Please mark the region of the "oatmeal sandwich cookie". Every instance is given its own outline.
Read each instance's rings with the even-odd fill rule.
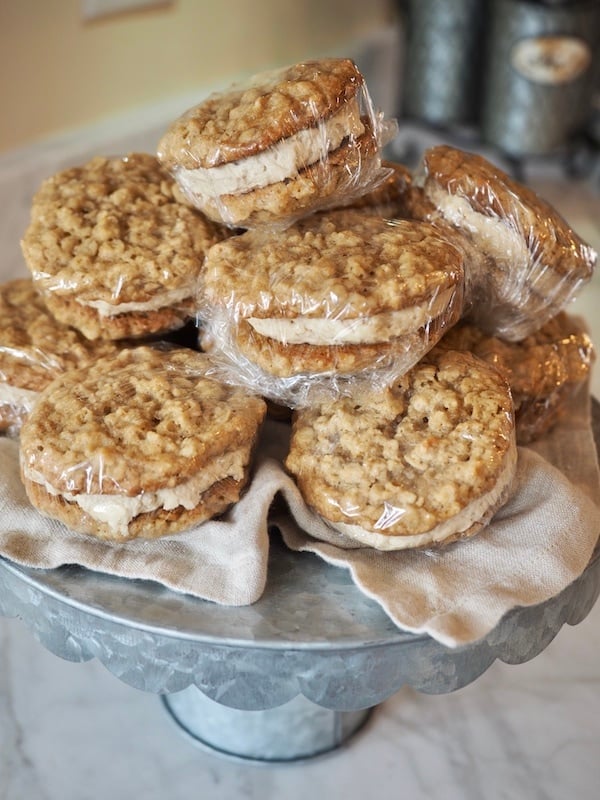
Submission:
[[[345,208],[359,209],[365,213],[376,214],[388,219],[393,219],[399,217],[405,217],[409,216],[403,213],[406,203],[406,199],[410,194],[412,186],[412,175],[407,166],[397,162],[383,161],[381,166],[389,172],[388,176],[374,189],[339,206]]]
[[[360,195],[389,173],[381,168],[383,121],[375,115],[362,74],[350,59],[327,58],[297,64],[251,77],[248,81],[211,95],[173,123],[160,140],[157,152],[160,161],[175,177],[189,201],[213,219],[233,227],[249,227],[284,224],[311,211],[338,204],[341,199]]]
[[[353,209],[311,215],[274,236],[253,230],[216,245],[208,252],[203,273],[200,318],[204,321],[206,339],[215,343],[216,356],[231,363],[233,380],[236,372],[273,400],[288,402],[287,390],[324,377],[373,378],[375,371],[391,369],[394,375],[407,369],[435,344],[445,328],[458,320],[462,307],[463,255],[428,223],[389,220]]]
[[[87,369],[73,370],[56,379],[42,392],[34,409],[22,427],[20,456],[22,478],[29,500],[42,514],[59,520],[73,530],[107,540],[150,539],[182,531],[220,514],[238,500],[249,479],[253,446],[265,413],[265,402],[243,390],[224,385],[209,377],[210,361],[206,355],[182,348],[140,346],[97,361]]]
[[[163,170],[154,156],[138,153],[121,158],[96,157],[82,166],[67,169],[45,180],[33,199],[30,222],[22,241],[22,249],[36,287],[43,295],[47,306],[57,319],[80,330],[88,338],[117,339],[146,336],[178,329],[193,317],[196,281],[207,249],[224,235],[223,231],[183,201],[171,176]]]
[[[423,159],[425,196],[438,210],[445,219],[464,233],[485,256],[478,270],[466,280],[473,293],[471,317],[488,332],[511,341],[517,341],[533,333],[561,310],[591,278],[597,255],[549,204],[484,158],[442,144],[426,151]]]
[[[356,542],[380,550],[395,550],[445,544],[477,533],[509,497],[517,460],[512,402],[508,385],[497,370],[470,354],[436,349],[387,390],[323,403],[296,411],[289,454],[286,463],[306,502],[330,525]]]
[[[510,386],[515,408],[517,440],[519,444],[527,444],[549,432],[566,412],[569,403],[587,384],[595,357],[593,344],[581,321],[565,312],[560,312],[537,331],[519,342],[509,342],[487,334],[472,323],[462,321],[445,334],[437,346],[455,350],[466,350],[493,365],[504,374]]]
[[[77,330],[58,322],[48,310],[41,296],[36,290],[30,278],[21,278],[0,285],[0,430],[16,434],[35,403],[39,393],[56,377],[69,369],[88,366],[97,358],[116,353],[122,344],[103,340],[89,341]]]

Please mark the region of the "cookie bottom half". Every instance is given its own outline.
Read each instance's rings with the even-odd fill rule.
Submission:
[[[49,293],[44,298],[48,308],[57,320],[78,330],[89,340],[100,339],[112,340],[137,339],[178,330],[193,318],[195,311],[195,305],[192,297],[171,307],[162,307],[152,311],[131,312],[110,316],[102,315],[92,306],[82,304],[74,297],[59,296]]]
[[[93,518],[74,502],[67,501],[60,495],[51,494],[41,485],[22,476],[27,496],[34,507],[42,514],[63,523],[73,531],[89,535],[101,540],[122,542],[134,539],[155,539],[184,531],[194,526],[207,521],[223,513],[233,504],[238,501],[247,482],[246,478],[238,480],[228,477],[216,482],[203,493],[198,504],[192,510],[181,506],[168,510],[161,508],[151,512],[141,513],[130,521],[125,535],[117,532],[107,524]]]
[[[427,325],[385,342],[322,345],[301,343],[285,343],[258,333],[250,324],[242,320],[236,330],[235,345],[241,354],[266,373],[282,378],[292,377],[298,375],[327,374],[350,375],[364,370],[388,368],[396,363],[401,372],[408,370],[438,342],[445,330],[457,321],[460,311],[458,304],[453,304],[442,314],[430,320]]]
[[[429,530],[421,533],[396,535],[365,528],[359,525],[335,521],[326,520],[331,527],[355,541],[378,550],[387,551],[410,549],[421,549],[444,546],[473,536],[482,530],[490,521],[494,515],[508,500],[512,492],[517,462],[517,450],[516,445],[507,452],[504,462],[504,466],[495,484],[490,490],[475,498],[457,515],[441,521]]]

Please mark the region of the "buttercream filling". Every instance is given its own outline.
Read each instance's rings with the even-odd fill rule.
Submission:
[[[333,318],[313,318],[301,316],[293,318],[261,318],[251,317],[246,321],[260,334],[285,344],[334,345],[347,344],[368,344],[388,341],[419,329],[439,316],[451,303],[455,289],[449,289],[438,293],[428,302],[405,309],[349,319]]]
[[[132,496],[121,494],[101,494],[61,492],[54,487],[37,471],[25,466],[24,473],[26,478],[43,486],[49,494],[61,497],[68,502],[77,504],[83,511],[95,520],[108,526],[112,532],[125,537],[128,533],[128,527],[131,520],[143,513],[149,513],[159,509],[170,510],[180,507],[190,510],[197,506],[203,494],[215,483],[228,477],[237,481],[242,480],[245,474],[246,455],[242,449],[214,457],[203,470],[175,487],[158,489],[154,492],[145,492]]]
[[[82,305],[94,308],[101,317],[112,317],[129,313],[142,313],[159,309],[176,306],[179,303],[189,299],[193,294],[193,289],[186,287],[181,289],[162,292],[154,298],[148,301],[142,302],[127,302],[115,304],[102,300],[88,300],[84,301],[78,298],[78,302]]]
[[[304,168],[315,163],[332,151],[338,148],[347,137],[360,137],[365,130],[361,117],[358,100],[355,98],[328,119],[320,121],[317,126],[301,130],[262,152],[230,163],[208,168],[189,169],[181,168],[177,171],[177,180],[186,191],[193,195],[216,197],[221,195],[243,193],[294,177]]]
[[[501,266],[514,270],[515,266],[528,264],[531,257],[523,233],[516,229],[508,211],[505,221],[498,217],[490,217],[475,211],[465,198],[452,194],[441,187],[435,185],[427,188],[428,197],[437,207],[445,218],[455,226],[469,231],[477,241],[478,246]]]
[[[388,535],[369,530],[357,525],[341,522],[328,521],[329,525],[354,540],[382,551],[398,550],[425,546],[442,542],[449,537],[466,531],[474,524],[484,519],[489,512],[499,506],[509,490],[515,475],[517,460],[517,448],[515,442],[505,456],[504,466],[495,484],[491,490],[475,499],[457,514],[439,523],[427,531],[420,534]],[[382,517],[388,520],[395,515],[386,512]],[[385,523],[380,525],[380,529],[385,527]]]

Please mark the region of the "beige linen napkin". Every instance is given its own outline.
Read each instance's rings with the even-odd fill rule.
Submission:
[[[416,633],[425,633],[449,647],[463,645],[481,638],[491,631],[506,612],[515,607],[535,605],[556,595],[576,579],[588,564],[600,534],[600,509],[593,500],[600,498],[600,479],[595,446],[591,430],[589,394],[582,392],[572,402],[567,417],[551,434],[529,447],[520,447],[516,483],[512,497],[483,531],[471,539],[440,549],[384,553],[357,545],[327,526],[308,509],[296,491],[287,488],[284,493],[292,514],[274,519],[288,547],[298,551],[315,553],[334,566],[348,568],[355,583],[363,593],[374,599],[400,628]]]
[[[332,564],[349,569],[358,588],[378,603],[401,629],[427,633],[450,647],[476,640],[491,630],[507,610],[519,605],[533,605],[554,596],[579,576],[589,561],[600,531],[600,510],[591,499],[599,497],[599,479],[586,399],[553,434],[533,448],[520,448],[516,493],[485,530],[472,539],[438,551],[381,553],[349,543],[309,510],[281,463],[287,451],[288,425],[268,420],[260,443],[253,483],[241,501],[218,521],[207,522],[190,531],[156,540],[136,540],[119,544],[106,543],[70,532],[64,525],[44,518],[29,505],[18,475],[18,443],[0,438],[0,554],[25,566],[50,568],[73,563],[122,577],[153,579],[171,589],[230,606],[251,604],[261,596],[267,580],[269,507],[279,492],[286,502],[290,513],[271,517],[289,548],[315,553]]]

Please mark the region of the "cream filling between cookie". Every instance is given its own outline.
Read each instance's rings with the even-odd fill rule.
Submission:
[[[34,391],[20,388],[4,382],[0,382],[0,405],[9,406],[13,406],[27,413],[31,411],[40,393]]]
[[[414,332],[441,315],[451,304],[456,289],[452,288],[438,293],[428,302],[405,309],[349,319],[337,318],[313,318],[300,316],[293,318],[262,318],[250,317],[247,321],[259,334],[285,344],[333,345],[348,344],[368,344],[386,342],[405,334]]]
[[[171,510],[181,506],[188,510],[195,508],[200,501],[202,496],[213,484],[228,477],[238,481],[244,478],[247,456],[242,449],[215,457],[207,467],[186,481],[171,489],[164,488],[153,492],[143,492],[132,497],[122,494],[74,494],[57,490],[38,472],[25,466],[24,473],[26,478],[43,486],[49,494],[61,497],[68,502],[77,504],[83,511],[95,520],[108,526],[112,532],[125,537],[128,533],[128,527],[131,520],[143,513],[148,513],[158,509]]]
[[[101,317],[112,317],[130,313],[142,313],[168,307],[176,306],[179,303],[189,299],[193,294],[193,288],[189,287],[181,289],[162,292],[153,299],[145,302],[127,302],[118,304],[114,304],[101,300],[93,300],[83,301],[77,298],[78,302],[82,305],[94,308]]]
[[[457,227],[468,230],[476,240],[478,246],[504,269],[510,269],[513,275],[515,269],[524,268],[530,263],[531,255],[524,237],[526,233],[516,229],[508,211],[504,221],[499,217],[490,217],[475,211],[466,199],[452,194],[439,186],[435,185],[427,188],[427,195],[440,211],[446,220]]]
[[[328,119],[321,121],[317,126],[304,129],[282,140],[277,144],[262,152],[234,162],[210,168],[178,169],[176,178],[184,190],[193,195],[216,197],[221,195],[243,193],[295,177],[299,171],[325,157],[327,153],[336,150],[347,137],[360,137],[366,130],[361,118],[358,100],[354,99]]]
[[[379,550],[388,551],[420,547],[439,543],[456,534],[460,534],[485,517],[490,510],[494,512],[508,494],[516,472],[517,456],[517,448],[514,442],[504,459],[504,465],[495,485],[490,491],[472,501],[459,513],[435,526],[428,531],[420,534],[394,535],[387,535],[368,530],[361,526],[340,522],[327,521],[329,525],[354,540]]]

